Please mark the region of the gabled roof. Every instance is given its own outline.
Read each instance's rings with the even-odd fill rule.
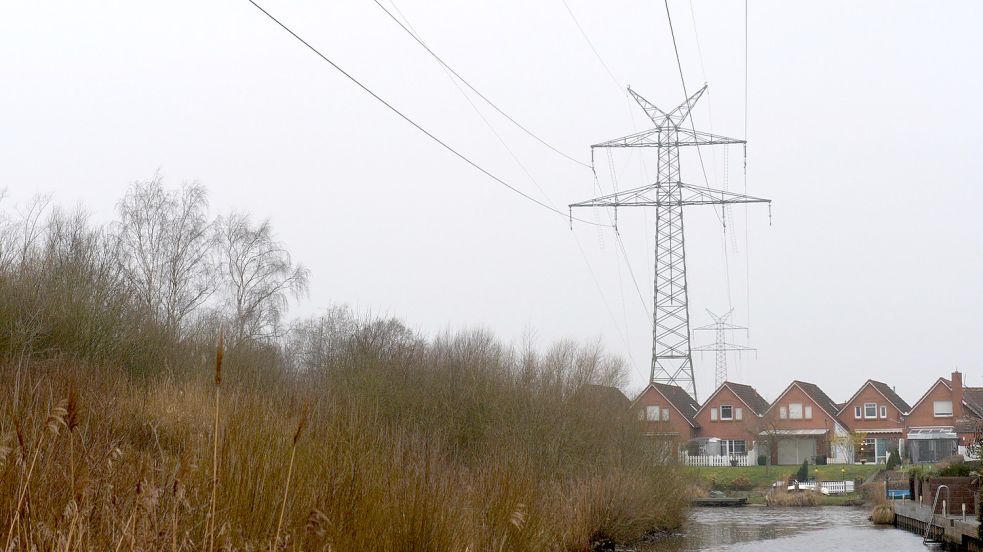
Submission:
[[[976,417],[983,418],[983,388],[977,387],[964,387],[963,392],[963,402],[967,407]]]
[[[831,418],[838,424],[842,425],[837,415],[838,411],[836,403],[823,391],[817,385],[810,383],[797,380],[794,380],[779,396],[769,407],[767,411],[770,411],[788,391],[794,387],[798,387],[808,396]]]
[[[913,412],[921,403],[939,384],[943,384],[951,391],[952,388],[951,383],[947,378],[939,377],[929,388],[909,410],[909,413]]]
[[[867,386],[871,386],[877,391],[889,402],[903,414],[906,414],[911,411],[911,407],[888,385],[879,381],[868,379],[856,392],[849,400],[839,406],[837,412],[840,414],[852,403]]]
[[[909,412],[911,408],[906,401],[905,401],[896,393],[892,387],[882,382],[874,380],[868,380],[871,385],[883,395],[894,406],[903,413]]]
[[[835,419],[838,411],[836,407],[836,403],[823,391],[816,385],[808,382],[796,381],[800,388],[829,415]]]
[[[722,389],[727,388],[735,395],[755,414],[760,416],[764,414],[769,407],[769,403],[752,387],[748,385],[725,381],[714,392],[709,398],[707,398],[697,412],[702,411]]]
[[[684,390],[678,386],[652,382],[632,402],[632,406],[651,388],[655,389],[688,423],[692,427],[699,427],[695,421],[695,416],[699,408],[699,404]]]

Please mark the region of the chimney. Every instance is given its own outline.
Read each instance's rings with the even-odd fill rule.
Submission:
[[[958,371],[954,371],[951,376],[953,412],[953,418],[956,420],[962,417],[963,388],[962,379],[962,374]]]

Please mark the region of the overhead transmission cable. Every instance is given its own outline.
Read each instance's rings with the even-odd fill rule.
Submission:
[[[748,0],[744,0],[744,136],[746,141],[748,137],[748,55],[749,34],[748,31],[749,27],[748,18]],[[745,279],[746,289],[746,317],[747,321],[746,325],[750,328],[750,264],[748,218],[748,207],[745,203],[745,225],[744,223],[745,242],[744,246],[746,275]],[[745,142],[743,150],[743,176],[744,194],[748,195],[747,160],[747,147]]]
[[[680,57],[673,26],[669,7],[668,0],[665,0],[665,6],[676,59],[682,86],[685,98],[689,98],[682,67]],[[696,144],[696,149],[700,163],[706,187],[710,187],[706,169],[701,150],[700,145]],[[695,123],[691,114],[689,118],[691,127],[694,133],[696,132],[695,127]],[[722,226],[726,222],[722,216],[717,214],[714,208],[714,212],[717,217]]]
[[[598,225],[598,223],[575,217],[556,208],[518,189],[480,165],[442,140],[388,102],[292,30],[262,7],[254,0],[246,0],[280,27],[364,91],[412,126],[451,153],[491,179],[531,202],[572,221],[575,221],[590,225]]]
[[[378,0],[374,0],[375,4],[381,9],[435,59],[442,66],[492,108],[528,135],[549,149],[561,156],[585,168],[590,168],[587,164],[567,154],[546,141],[508,114],[475,87],[448,64],[428,46],[423,41],[415,31],[409,28],[401,21],[397,18]]]
[[[549,204],[554,204],[553,200],[534,177],[526,166],[502,137],[488,119],[462,87],[459,81],[460,77],[455,78],[456,73],[445,64],[441,63],[441,68],[445,73],[473,110],[512,158],[517,165],[540,192]],[[393,0],[389,1],[404,22],[397,20],[395,21],[426,49],[426,45],[419,34]],[[393,19],[393,14],[377,2],[381,8]]]

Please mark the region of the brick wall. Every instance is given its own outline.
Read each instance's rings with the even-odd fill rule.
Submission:
[[[962,514],[962,504],[966,505],[967,515],[975,513],[978,485],[973,477],[930,477],[927,482],[923,483],[922,488],[924,493],[923,504],[930,507],[935,497],[936,490],[942,485],[947,485],[949,489],[949,500],[947,508],[949,514]],[[937,513],[942,513],[941,501],[947,498],[944,490],[940,496]]]

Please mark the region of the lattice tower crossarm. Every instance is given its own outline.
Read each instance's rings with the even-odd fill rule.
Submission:
[[[679,147],[726,144],[745,144],[745,141],[706,133],[683,127],[696,103],[707,89],[705,85],[674,109],[666,113],[629,88],[629,92],[656,126],[652,129],[593,145],[592,148],[646,147],[658,149],[658,168],[656,181],[651,184],[569,205],[570,209],[588,207],[654,207],[656,211],[654,305],[653,314],[653,342],[650,381],[680,386],[696,399],[697,393],[693,370],[688,306],[683,215],[684,207],[692,205],[724,205],[736,203],[770,203],[770,200],[682,183],[680,178]]]

